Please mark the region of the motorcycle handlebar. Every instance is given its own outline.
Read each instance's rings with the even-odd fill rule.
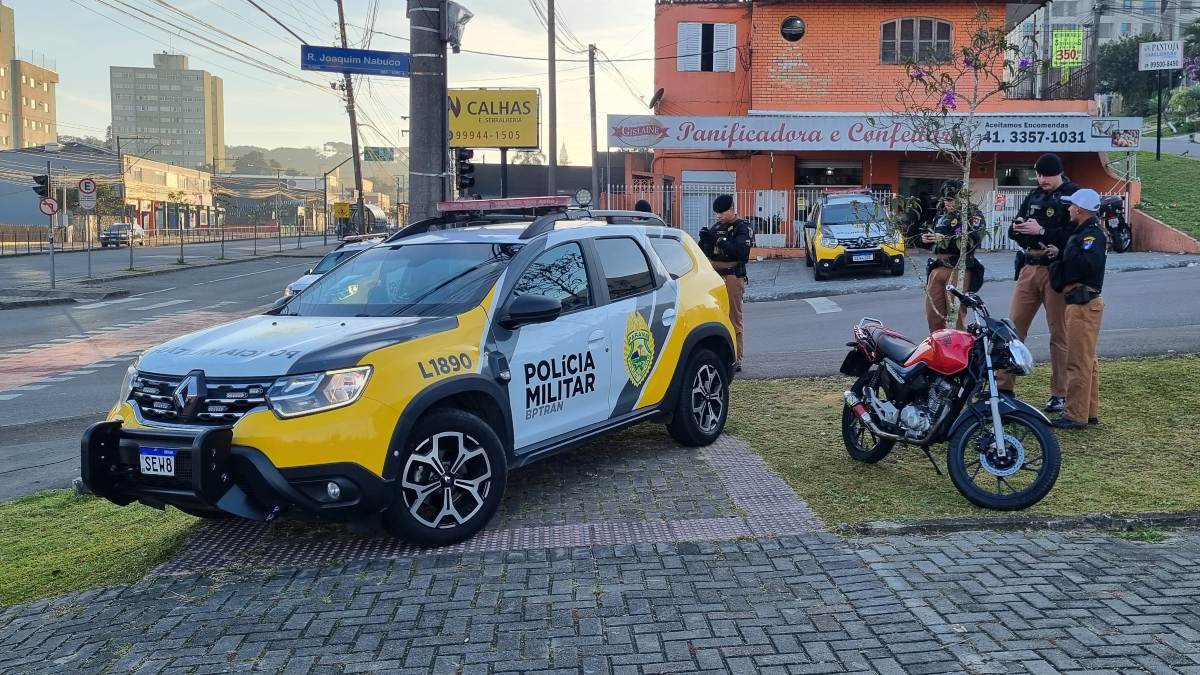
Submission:
[[[982,301],[976,294],[964,294],[952,285],[947,285],[946,290],[960,300],[964,304],[969,307],[977,309],[982,306]]]

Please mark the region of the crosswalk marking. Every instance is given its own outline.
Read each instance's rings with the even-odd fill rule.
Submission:
[[[74,309],[79,310],[90,310],[124,303],[141,301],[143,298],[132,297],[127,298],[123,298],[76,306]]]
[[[805,299],[805,302],[811,306],[815,313],[819,314],[841,312],[842,308],[835,302],[829,298],[824,297],[813,298]]]
[[[76,370],[63,373],[61,374],[67,376],[78,376],[94,374],[96,372],[93,370]]]
[[[22,395],[19,393],[14,394],[0,394],[0,401],[6,401],[11,400],[17,398]]]
[[[148,311],[181,304],[192,302],[190,299],[176,299],[162,302],[144,307],[139,307],[131,308],[131,311]]]

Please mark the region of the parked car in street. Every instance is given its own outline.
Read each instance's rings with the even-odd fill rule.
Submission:
[[[355,256],[382,241],[384,237],[381,235],[376,237],[363,239],[351,238],[340,245],[333,251],[328,254],[315,266],[306,271],[304,275],[287,286],[284,291],[284,297],[289,298],[306,289],[315,281],[342,262]]]
[[[119,247],[123,245],[129,246],[135,244],[145,246],[146,231],[140,224],[122,223],[115,223],[104,229],[101,233],[99,239],[102,249],[111,246]]]
[[[809,220],[803,222],[803,237],[807,267],[814,267],[814,278],[818,281],[827,280],[834,272],[866,268],[881,268],[896,276],[903,275],[905,270],[905,246],[903,232],[888,222],[886,216],[886,206],[865,192],[827,194],[813,209]]]

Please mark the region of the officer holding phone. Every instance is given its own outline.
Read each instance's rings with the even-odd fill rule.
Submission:
[[[1050,335],[1051,367],[1051,396],[1045,408],[1046,412],[1063,412],[1068,388],[1068,348],[1065,324],[1065,298],[1051,286],[1049,268],[1053,260],[1047,247],[1063,250],[1075,226],[1070,222],[1069,205],[1062,199],[1081,189],[1065,176],[1061,159],[1055,154],[1044,154],[1035,163],[1038,187],[1027,196],[1009,230],[1009,236],[1023,249],[1017,253],[1017,283],[1012,296],[1010,315],[1020,339],[1025,340],[1030,326],[1039,309],[1044,307]],[[1015,385],[1015,375],[997,373],[997,384],[1000,389],[1011,392]]]

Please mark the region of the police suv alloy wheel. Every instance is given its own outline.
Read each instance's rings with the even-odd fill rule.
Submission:
[[[725,364],[711,350],[701,349],[694,353],[683,376],[675,410],[668,428],[672,438],[682,445],[697,447],[711,444],[720,436],[727,420],[729,404],[729,384],[730,368]]]
[[[497,510],[505,488],[507,468],[502,443],[493,429],[479,417],[465,411],[453,409],[437,409],[426,415],[414,426],[401,461],[401,470],[396,479],[396,495],[391,507],[384,514],[385,525],[392,534],[422,546],[446,546],[466,540],[484,527]]]

